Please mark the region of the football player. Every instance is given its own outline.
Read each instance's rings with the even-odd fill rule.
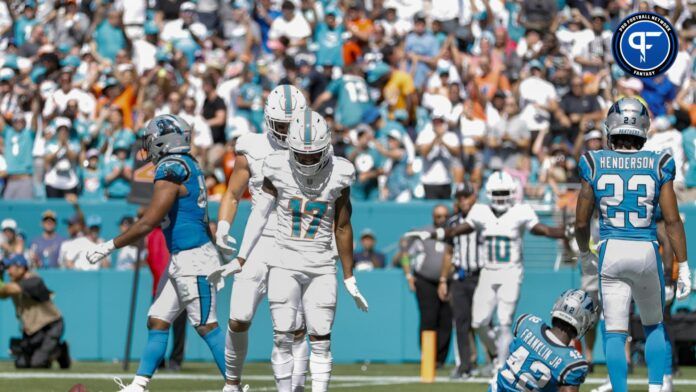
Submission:
[[[482,255],[485,261],[473,299],[472,326],[490,353],[497,353],[498,359],[494,366],[499,367],[503,359],[507,357],[509,345],[512,340],[511,326],[519,296],[523,273],[523,234],[528,229],[532,234],[557,239],[566,239],[566,231],[565,227],[551,227],[540,223],[535,211],[527,204],[515,202],[518,186],[514,179],[506,172],[498,171],[491,174],[486,182],[485,188],[491,205],[475,204],[472,208],[463,224],[445,229],[439,229],[434,232],[412,232],[405,235],[423,238],[433,237],[439,239],[449,238],[479,230],[483,238]],[[496,309],[499,323],[497,338],[490,328],[493,313]]]
[[[126,232],[111,240],[95,246],[86,253],[89,262],[96,263],[117,249],[132,244],[146,235],[154,228],[161,225],[171,257],[167,270],[161,279],[156,297],[148,312],[148,338],[136,376],[130,385],[125,386],[119,379],[115,379],[122,392],[144,392],[152,376],[164,357],[171,323],[185,309],[190,322],[209,346],[220,372],[224,374],[224,358],[225,334],[218,326],[216,315],[216,289],[222,288],[210,284],[206,279],[207,275],[220,266],[220,255],[211,240],[208,227],[207,204],[207,191],[203,174],[195,159],[190,154],[191,127],[176,115],[161,115],[154,118],[148,123],[144,136],[144,146],[149,160],[155,164],[154,189],[151,202],[142,218],[136,221]]]
[[[270,267],[268,293],[274,330],[274,352],[271,359],[278,392],[288,392],[292,390],[294,332],[299,329],[297,314],[300,308],[304,309],[304,315],[311,348],[309,363],[313,391],[327,391],[332,367],[330,347],[331,330],[336,306],[336,274],[334,240],[342,266],[345,287],[361,310],[367,311],[369,305],[359,291],[353,273],[353,235],[351,219],[350,187],[355,178],[355,169],[349,161],[334,156],[331,147],[331,135],[324,119],[317,113],[308,109],[293,117],[286,140],[289,149],[276,151],[267,156],[262,169],[263,185],[247,223],[243,241],[236,262],[243,264],[260,244],[260,239],[271,213],[275,210],[277,218],[276,229],[274,233],[276,243],[275,256],[267,261]]]
[[[513,332],[515,337],[510,348],[511,352],[490,388],[494,392],[552,391],[567,392],[577,392],[588,372],[588,364],[584,357],[570,345],[573,339],[579,339],[596,323],[598,312],[598,304],[582,290],[567,290],[557,299],[551,311],[551,327],[545,324],[541,318],[527,314],[521,316],[517,321]]]
[[[576,239],[579,247],[581,266],[585,274],[596,273],[598,265],[606,334],[604,340],[607,365],[613,391],[623,392],[627,391],[627,362],[624,349],[627,338],[631,297],[637,304],[646,336],[645,353],[648,369],[649,392],[660,391],[665,371],[665,334],[663,325],[664,287],[662,264],[657,246],[656,225],[656,212],[658,204],[662,213],[669,242],[678,261],[677,298],[684,299],[691,290],[690,272],[688,268],[684,227],[678,212],[677,200],[674,191],[675,164],[670,154],[664,152],[640,151],[646,140],[650,122],[647,108],[635,98],[622,98],[612,105],[604,122],[610,150],[589,151],[580,159],[579,166],[582,186],[576,210]],[[590,219],[595,208],[599,209],[600,241],[598,258],[589,250],[590,230]]]
[[[296,88],[290,85],[280,85],[269,94],[264,109],[266,134],[250,133],[242,136],[237,140],[236,149],[237,156],[227,190],[221,201],[216,232],[216,244],[224,256],[229,259],[233,255],[236,242],[229,232],[237,212],[239,201],[248,187],[250,191],[253,205],[257,205],[262,192],[263,175],[262,170],[264,160],[271,152],[287,149],[287,133],[293,113],[303,112],[306,108],[305,96]],[[268,222],[253,253],[249,254],[242,272],[236,275],[231,296],[226,346],[226,383],[225,392],[240,391],[241,375],[248,348],[248,330],[258,305],[267,292],[268,282],[268,263],[274,257],[276,216],[272,211]],[[303,327],[296,332],[293,348],[294,363],[292,381],[294,391],[303,391],[307,369],[308,348]],[[236,263],[227,263],[220,273],[220,277],[227,276],[237,268]],[[298,326],[302,327],[302,313],[298,312]]]

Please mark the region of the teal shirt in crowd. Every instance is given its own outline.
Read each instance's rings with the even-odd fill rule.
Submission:
[[[109,198],[125,198],[130,192],[131,186],[129,181],[121,177],[119,177],[107,185],[106,186],[106,192]],[[115,157],[112,158],[102,164],[102,170],[104,179],[111,174],[112,171],[117,167],[127,166],[132,168],[132,161],[128,159],[122,161]]]
[[[92,169],[86,167],[82,167],[79,174],[80,176],[82,187],[82,192],[80,197],[89,200],[104,200],[105,196],[104,171],[98,168]]]
[[[343,26],[339,25],[332,29],[326,23],[320,23],[317,27],[315,32],[314,39],[318,46],[316,54],[317,64],[322,65],[343,66],[343,53],[342,55],[343,40],[342,36],[344,32]]]
[[[686,129],[682,132],[682,136],[683,148],[685,156],[685,161],[687,164],[687,169],[685,175],[685,185],[688,187],[696,187],[696,127],[693,126]]]
[[[358,177],[351,188],[351,197],[357,200],[366,201],[379,199],[379,190],[377,177],[366,181],[361,181],[359,177],[361,174],[383,167],[383,159],[376,149],[372,148],[369,148],[357,154],[354,159],[354,165],[356,169],[357,178]],[[354,148],[350,147],[346,153],[350,156]]]
[[[332,81],[329,85],[327,89],[333,96],[337,98],[336,117],[337,122],[345,127],[350,128],[357,126],[361,121],[363,112],[372,104],[369,97],[367,84],[363,78],[353,75],[345,75],[340,78]]]
[[[7,166],[7,175],[32,174],[33,170],[33,159],[32,152],[35,134],[34,130],[26,129],[19,131],[8,125],[3,128],[4,148],[4,154]]]
[[[237,113],[241,116],[245,118],[255,127],[257,132],[259,133],[263,131],[264,114],[263,113],[263,89],[261,85],[252,82],[250,83],[246,83],[241,86],[239,92],[241,98],[246,102],[251,104],[251,108],[239,108]]]
[[[121,28],[112,26],[107,20],[104,20],[96,29],[94,33],[94,39],[96,43],[98,54],[102,57],[114,61],[118,52],[126,47],[126,42],[124,33]]]

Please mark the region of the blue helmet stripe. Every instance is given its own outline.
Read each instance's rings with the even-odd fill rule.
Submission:
[[[305,134],[304,141],[306,146],[312,145],[311,144],[311,129],[312,111],[308,108],[305,112]]]
[[[284,85],[283,88],[284,88],[285,104],[285,113],[287,117],[291,117],[292,113],[292,102],[290,86],[288,85]]]

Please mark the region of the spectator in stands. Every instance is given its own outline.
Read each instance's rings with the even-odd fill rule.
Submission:
[[[7,178],[2,197],[9,200],[14,199],[29,199],[33,198],[34,188],[32,177],[33,169],[33,162],[32,151],[37,127],[39,103],[37,99],[32,99],[32,107],[36,110],[31,114],[20,111],[14,113],[8,124],[3,116],[0,115],[0,129],[2,130],[5,146],[5,154]],[[32,119],[28,122],[27,117]]]
[[[320,107],[328,101],[334,98],[336,99],[336,107],[335,118],[337,127],[342,127],[350,129],[360,124],[365,113],[372,105],[368,92],[367,84],[362,75],[362,70],[356,65],[350,65],[345,67],[345,75],[341,78],[335,79],[329,83],[326,90],[317,98],[312,107]]]
[[[437,107],[433,110],[431,121],[418,135],[416,142],[417,149],[423,161],[423,170],[421,176],[421,181],[423,185],[426,199],[447,199],[451,197],[453,178],[450,168],[454,159],[460,155],[461,146],[456,134],[449,130],[449,126],[446,120],[446,114],[442,107]]]
[[[436,65],[437,57],[440,46],[433,34],[426,29],[426,18],[424,14],[419,12],[413,17],[413,30],[405,37],[404,47],[405,53],[408,59],[409,72],[414,75],[414,81],[416,88],[423,89],[427,80],[427,76]]]
[[[19,231],[17,222],[11,218],[5,218],[0,224],[0,231],[1,229],[3,238],[0,242],[0,250],[3,257],[9,257],[16,254],[23,254],[25,249],[25,238]]]
[[[423,241],[416,239],[409,244],[408,251],[410,268],[406,273],[407,280],[414,285],[420,314],[420,331],[428,330],[437,331],[437,355],[436,362],[440,366],[445,363],[449,347],[452,329],[452,312],[448,301],[441,300],[438,296],[438,285],[446,247],[443,242],[432,239]],[[423,230],[432,230],[445,227],[449,212],[448,208],[443,205],[437,205],[433,210],[433,224],[423,228]]]
[[[133,165],[132,161],[129,157],[131,146],[128,141],[120,139],[116,141],[113,146],[113,155],[109,157],[103,163],[104,181],[107,197],[111,199],[123,199],[127,197],[131,188],[130,183],[132,176]]]
[[[118,270],[131,270],[139,267],[139,257],[138,248],[133,245],[129,245],[118,250],[116,254],[115,269]],[[123,216],[119,223],[119,233],[124,233],[134,222],[134,218],[131,216]]]
[[[378,178],[382,173],[382,158],[375,145],[373,130],[366,126],[360,126],[356,131],[356,136],[357,140],[354,147],[347,149],[347,157],[354,165],[356,169],[357,178],[352,187],[351,196],[357,200],[376,200],[379,196],[379,191]]]
[[[113,8],[107,11],[100,7],[94,16],[95,20],[93,23],[97,26],[94,32],[94,41],[96,50],[95,54],[101,59],[111,62],[115,60],[118,52],[126,48],[127,43],[127,39],[123,30],[121,14],[119,11]]]
[[[364,229],[360,235],[360,240],[361,248],[354,253],[354,268],[359,271],[378,269],[381,269],[385,267],[385,255],[375,249],[375,246],[377,241],[374,233],[369,229]]]
[[[41,219],[42,233],[37,237],[32,240],[29,251],[31,266],[37,268],[59,268],[58,259],[61,246],[65,238],[56,232],[57,220],[57,216],[55,212],[51,210],[47,210],[42,213]]]
[[[62,269],[70,269],[86,271],[99,269],[100,264],[90,264],[87,260],[86,255],[86,251],[90,246],[94,246],[94,241],[87,237],[85,233],[85,222],[84,215],[73,197],[69,200],[74,203],[75,213],[67,222],[70,238],[62,243],[58,258],[58,263]],[[96,224],[99,217],[92,216],[91,224]]]
[[[203,91],[205,94],[205,100],[202,109],[202,115],[210,128],[212,136],[213,143],[224,144],[226,141],[225,129],[226,119],[226,106],[223,100],[218,95],[216,89],[216,82],[212,75],[208,75],[203,78]]]
[[[70,120],[64,117],[58,117],[53,122],[56,133],[55,139],[48,142],[46,146],[46,152],[45,159],[47,170],[45,176],[46,196],[50,198],[63,198],[69,195],[77,195],[79,181],[76,170],[78,166],[78,158],[81,148],[78,143],[70,139],[70,131],[72,124]]]
[[[96,149],[89,149],[86,154],[86,165],[80,168],[80,179],[82,186],[80,197],[89,200],[105,200],[105,172],[100,166],[100,152]]]
[[[64,332],[63,317],[51,299],[51,292],[40,277],[29,271],[29,263],[22,254],[15,254],[5,260],[10,281],[5,284],[3,274],[0,272],[0,298],[11,298],[14,304],[16,314],[22,330],[22,339],[12,339],[10,343],[10,351],[15,360],[15,368],[50,368],[55,359],[62,370],[69,368],[71,363],[67,343],[61,339]]]
[[[268,34],[268,40],[277,40],[281,37],[286,37],[290,39],[290,46],[300,46],[304,44],[306,39],[310,36],[312,32],[309,24],[302,14],[296,11],[295,3],[287,0],[282,2],[281,10],[282,16],[274,19],[270,27]]]
[[[375,141],[375,147],[384,160],[382,168],[386,181],[384,185],[380,199],[385,200],[390,200],[398,202],[407,202],[411,200],[411,193],[409,177],[409,160],[407,151],[402,141],[408,138],[407,134],[401,132],[397,129],[390,129],[386,135],[386,142],[384,145],[379,141]]]
[[[490,169],[508,167],[514,167],[521,156],[528,152],[531,144],[530,137],[530,132],[526,124],[520,115],[516,99],[512,96],[504,96],[504,106],[499,120],[488,129],[486,141],[487,150],[486,153],[486,160]]]
[[[591,129],[589,125],[602,121],[605,115],[599,104],[596,94],[585,94],[586,87],[581,76],[576,76],[571,79],[571,90],[561,98],[560,104],[555,106],[554,119],[559,123],[555,130],[559,133],[565,134],[568,141],[574,142],[578,138],[582,139],[585,132]]]
[[[553,102],[557,99],[557,95],[554,86],[545,79],[545,69],[543,65],[540,61],[535,59],[529,62],[528,66],[529,70],[529,76],[523,79],[519,86],[520,106],[522,111],[521,116],[525,121],[529,130],[533,132],[548,128],[550,117],[549,110]]]

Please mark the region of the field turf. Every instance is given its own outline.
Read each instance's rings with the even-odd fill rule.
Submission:
[[[330,390],[341,390],[363,392],[393,391],[397,392],[440,391],[486,391],[487,387],[482,379],[464,382],[447,380],[448,368],[438,372],[438,382],[434,384],[421,384],[418,379],[419,369],[417,364],[388,365],[384,364],[343,364],[335,366]],[[74,363],[72,368],[66,372],[56,369],[38,371],[32,370],[16,371],[11,362],[0,362],[0,391],[15,392],[67,392],[74,384],[82,383],[89,392],[118,390],[112,378],[117,376],[129,381],[137,365],[132,363],[130,372],[124,372],[119,364],[109,363],[84,362]],[[150,385],[150,391],[154,392],[185,391],[189,392],[218,391],[222,390],[222,381],[211,363],[185,363],[182,371],[175,373],[167,371],[159,371]],[[266,363],[250,363],[245,366],[245,382],[251,386],[250,391],[275,391],[270,365]],[[680,377],[676,378],[674,390],[679,392],[696,391],[696,368],[682,368]],[[638,368],[631,378],[630,391],[647,391],[645,368]],[[606,370],[599,366],[580,391],[589,391],[603,381],[606,376]]]

